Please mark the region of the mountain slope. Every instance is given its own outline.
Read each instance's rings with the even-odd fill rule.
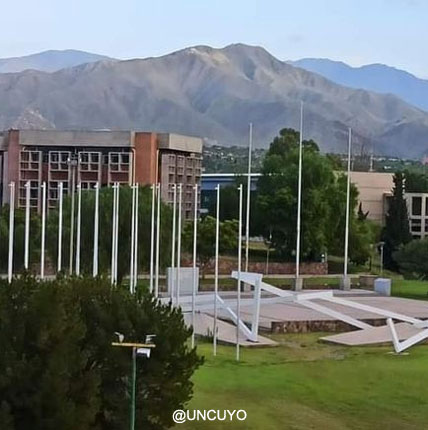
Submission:
[[[306,58],[297,61],[289,62],[290,64],[321,75],[330,80],[339,84],[353,88],[359,88],[382,93],[390,93],[399,97],[407,102],[427,111],[428,111],[428,80],[421,79],[405,71],[384,65],[380,64],[373,64],[360,67],[352,67],[342,62],[334,61],[327,59]]]
[[[0,74],[0,129],[9,127],[44,128],[87,128],[140,129],[166,131],[197,135],[217,140],[221,144],[247,144],[248,121],[254,123],[255,143],[266,147],[282,126],[298,128],[300,100],[305,102],[304,127],[305,138],[314,138],[324,150],[346,152],[347,130],[351,125],[357,152],[363,147],[368,150],[374,145],[377,153],[419,157],[425,150],[425,137],[428,133],[428,114],[391,95],[384,95],[342,87],[318,75],[279,61],[262,48],[237,44],[218,49],[202,46],[185,49],[162,57],[87,64],[50,73],[31,71],[14,74]]]
[[[0,73],[15,73],[30,69],[49,72],[53,72],[64,68],[77,66],[83,64],[109,59],[109,57],[76,50],[50,50],[26,56],[0,59]]]

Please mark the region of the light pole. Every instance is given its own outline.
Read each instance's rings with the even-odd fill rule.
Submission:
[[[69,260],[69,274],[72,275],[73,271],[74,234],[74,219],[75,197],[75,182],[76,170],[78,163],[78,159],[74,156],[72,156],[67,159],[67,162],[71,170],[72,175],[71,182],[71,203],[70,226],[70,237]]]
[[[119,342],[112,342],[112,347],[118,347],[131,348],[132,352],[132,371],[130,401],[130,430],[135,430],[136,391],[137,377],[137,356],[139,355],[144,356],[149,359],[151,354],[151,349],[155,348],[155,344],[151,342],[154,335],[150,335],[146,336],[146,343],[123,342],[124,336],[121,334],[116,332],[115,334],[119,337]]]

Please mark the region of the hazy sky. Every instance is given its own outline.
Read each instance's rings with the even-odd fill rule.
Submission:
[[[402,68],[423,77],[428,77],[428,55],[426,55],[428,42],[428,0],[186,0],[30,0],[0,0],[1,9],[0,42],[0,57],[19,56],[49,49],[79,49],[121,58],[156,56],[189,46],[203,44],[219,47],[232,43],[239,42],[263,46],[280,59],[298,59],[304,57],[325,57],[357,65],[378,62]]]

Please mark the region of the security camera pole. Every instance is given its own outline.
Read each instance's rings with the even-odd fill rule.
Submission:
[[[131,391],[130,422],[130,430],[135,430],[136,388],[137,355],[141,355],[150,358],[150,353],[152,348],[155,348],[155,344],[150,343],[153,336],[146,336],[146,343],[123,342],[123,337],[121,334],[118,339],[122,341],[116,342],[112,342],[112,347],[117,347],[132,348],[132,378]]]

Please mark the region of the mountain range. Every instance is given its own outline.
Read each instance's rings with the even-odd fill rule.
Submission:
[[[0,59],[0,73],[13,73],[31,69],[40,71],[53,72],[64,68],[77,66],[86,63],[90,63],[102,60],[107,60],[109,57],[77,50],[73,50],[50,50],[30,55],[19,57],[6,58]]]
[[[324,151],[346,152],[348,127],[352,127],[356,151],[370,151],[374,148],[375,153],[407,157],[420,157],[425,153],[428,140],[428,113],[393,95],[346,87],[315,73],[277,59],[262,48],[240,44],[233,44],[221,49],[199,46],[188,48],[160,57],[120,61],[104,58],[69,67],[51,66],[56,71],[26,70],[14,73],[0,73],[0,130],[11,127],[24,128],[98,129],[139,129],[182,133],[201,136],[224,145],[247,144],[248,122],[253,122],[255,145],[265,148],[282,127],[298,128],[300,103],[304,101],[304,138],[314,138]]]
[[[352,67],[342,62],[326,59],[307,58],[288,62],[295,66],[300,67],[308,71],[317,73],[334,82],[352,88],[359,88],[382,93],[391,93],[401,98],[407,102],[428,111],[428,80],[421,79],[408,72],[392,67],[381,64],[371,64],[358,67]]]

